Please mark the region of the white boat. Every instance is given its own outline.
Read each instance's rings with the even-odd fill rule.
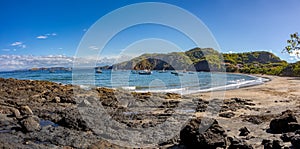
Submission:
[[[97,73],[102,73],[102,70],[101,69],[97,69],[96,72]]]
[[[167,72],[164,68],[163,70],[159,70],[158,73],[166,73]]]
[[[151,75],[153,73],[149,70],[145,70],[137,72],[141,75]]]

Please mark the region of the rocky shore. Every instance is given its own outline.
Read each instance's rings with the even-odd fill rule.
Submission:
[[[210,93],[205,93],[182,96],[171,93],[139,93],[103,88],[93,88],[89,90],[82,89],[77,86],[65,85],[44,81],[37,81],[6,79],[0,79],[0,148],[62,148],[66,149],[77,148],[90,148],[94,149],[111,148],[169,148],[178,149],[201,148],[213,149],[217,148],[240,149],[246,149],[263,148],[270,149],[291,148],[296,149],[300,148],[299,97],[300,78],[269,77],[273,80],[262,85],[228,91],[223,99],[210,99]],[[213,108],[217,109],[215,115],[210,115],[207,111]],[[146,142],[140,141],[146,138],[150,139]]]

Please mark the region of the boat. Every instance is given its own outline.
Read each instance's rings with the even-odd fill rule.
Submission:
[[[68,68],[64,71],[71,72],[72,70],[72,68],[70,67]]]
[[[55,70],[51,69],[50,71],[49,69],[49,73],[55,73]]]
[[[167,72],[164,68],[163,70],[159,70],[158,73],[166,73]]]
[[[143,75],[151,75],[153,73],[149,70],[142,70],[144,71],[139,71],[138,74]]]
[[[171,74],[174,74],[176,76],[183,76],[183,74],[181,74],[175,71],[172,71]]]
[[[97,73],[102,73],[102,70],[101,69],[97,69],[96,72]]]

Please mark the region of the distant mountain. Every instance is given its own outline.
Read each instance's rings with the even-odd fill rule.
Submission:
[[[166,54],[160,54],[156,53],[152,54],[144,54],[140,56],[134,58],[130,60],[109,66],[96,67],[96,69],[108,69],[131,70],[142,70],[146,69],[155,70],[176,70],[199,71],[208,71],[235,72],[253,74],[264,74],[284,76],[300,76],[300,62],[290,64],[283,60],[278,57],[272,53],[264,51],[249,52],[241,53],[222,54],[215,50],[211,48],[194,48],[185,52],[174,52]],[[34,68],[30,70],[70,70],[70,68],[57,67],[53,68]]]
[[[117,64],[113,65],[114,70],[115,69],[125,69],[142,70],[146,69],[157,70],[180,70],[203,71],[220,71],[222,68],[221,63],[222,65],[222,55],[215,50],[210,48],[206,48],[202,49],[198,48],[195,48],[185,52],[176,52],[165,54],[144,54],[131,60],[127,61]]]
[[[69,67],[51,67],[47,68],[43,67],[41,68],[32,68],[28,70],[31,71],[48,71],[52,72],[59,71],[70,71],[73,69]]]
[[[262,51],[254,52],[238,53],[226,54],[222,54],[215,50],[211,48],[195,48],[185,52],[175,52],[167,54],[144,54],[131,60],[121,63],[113,65],[113,68],[124,69],[128,69],[141,70],[145,69],[158,70],[177,70],[212,71],[225,71],[230,72],[253,73],[259,73],[276,75],[280,75],[285,67],[288,65],[286,61],[281,60],[280,58],[269,52]]]

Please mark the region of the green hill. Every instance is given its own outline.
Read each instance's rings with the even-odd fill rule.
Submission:
[[[283,70],[281,74],[283,76],[289,76],[300,77],[300,61],[298,61],[298,62],[290,64],[287,65]]]
[[[202,49],[198,48],[195,48],[185,52],[176,52],[165,54],[144,54],[129,61],[123,62],[112,66],[115,68],[122,69],[145,70],[143,69],[160,70],[180,70],[203,71],[220,71],[222,68],[222,55],[215,50],[210,48],[206,48]]]
[[[276,56],[272,53],[264,51],[259,51],[255,52],[238,53],[228,54],[223,54],[226,68],[227,73],[228,72],[229,72],[252,73],[250,74],[256,73],[274,75],[280,75],[285,67],[288,65],[286,61],[281,60],[280,58]]]
[[[157,70],[177,70],[200,71],[220,71],[245,73],[254,74],[267,74],[271,75],[292,76],[300,76],[300,62],[289,64],[272,53],[264,51],[249,52],[241,53],[222,54],[215,50],[211,48],[196,48],[183,52],[176,52],[165,54],[144,54],[129,61],[123,62],[112,66],[113,68],[122,69],[142,70],[146,69]]]

